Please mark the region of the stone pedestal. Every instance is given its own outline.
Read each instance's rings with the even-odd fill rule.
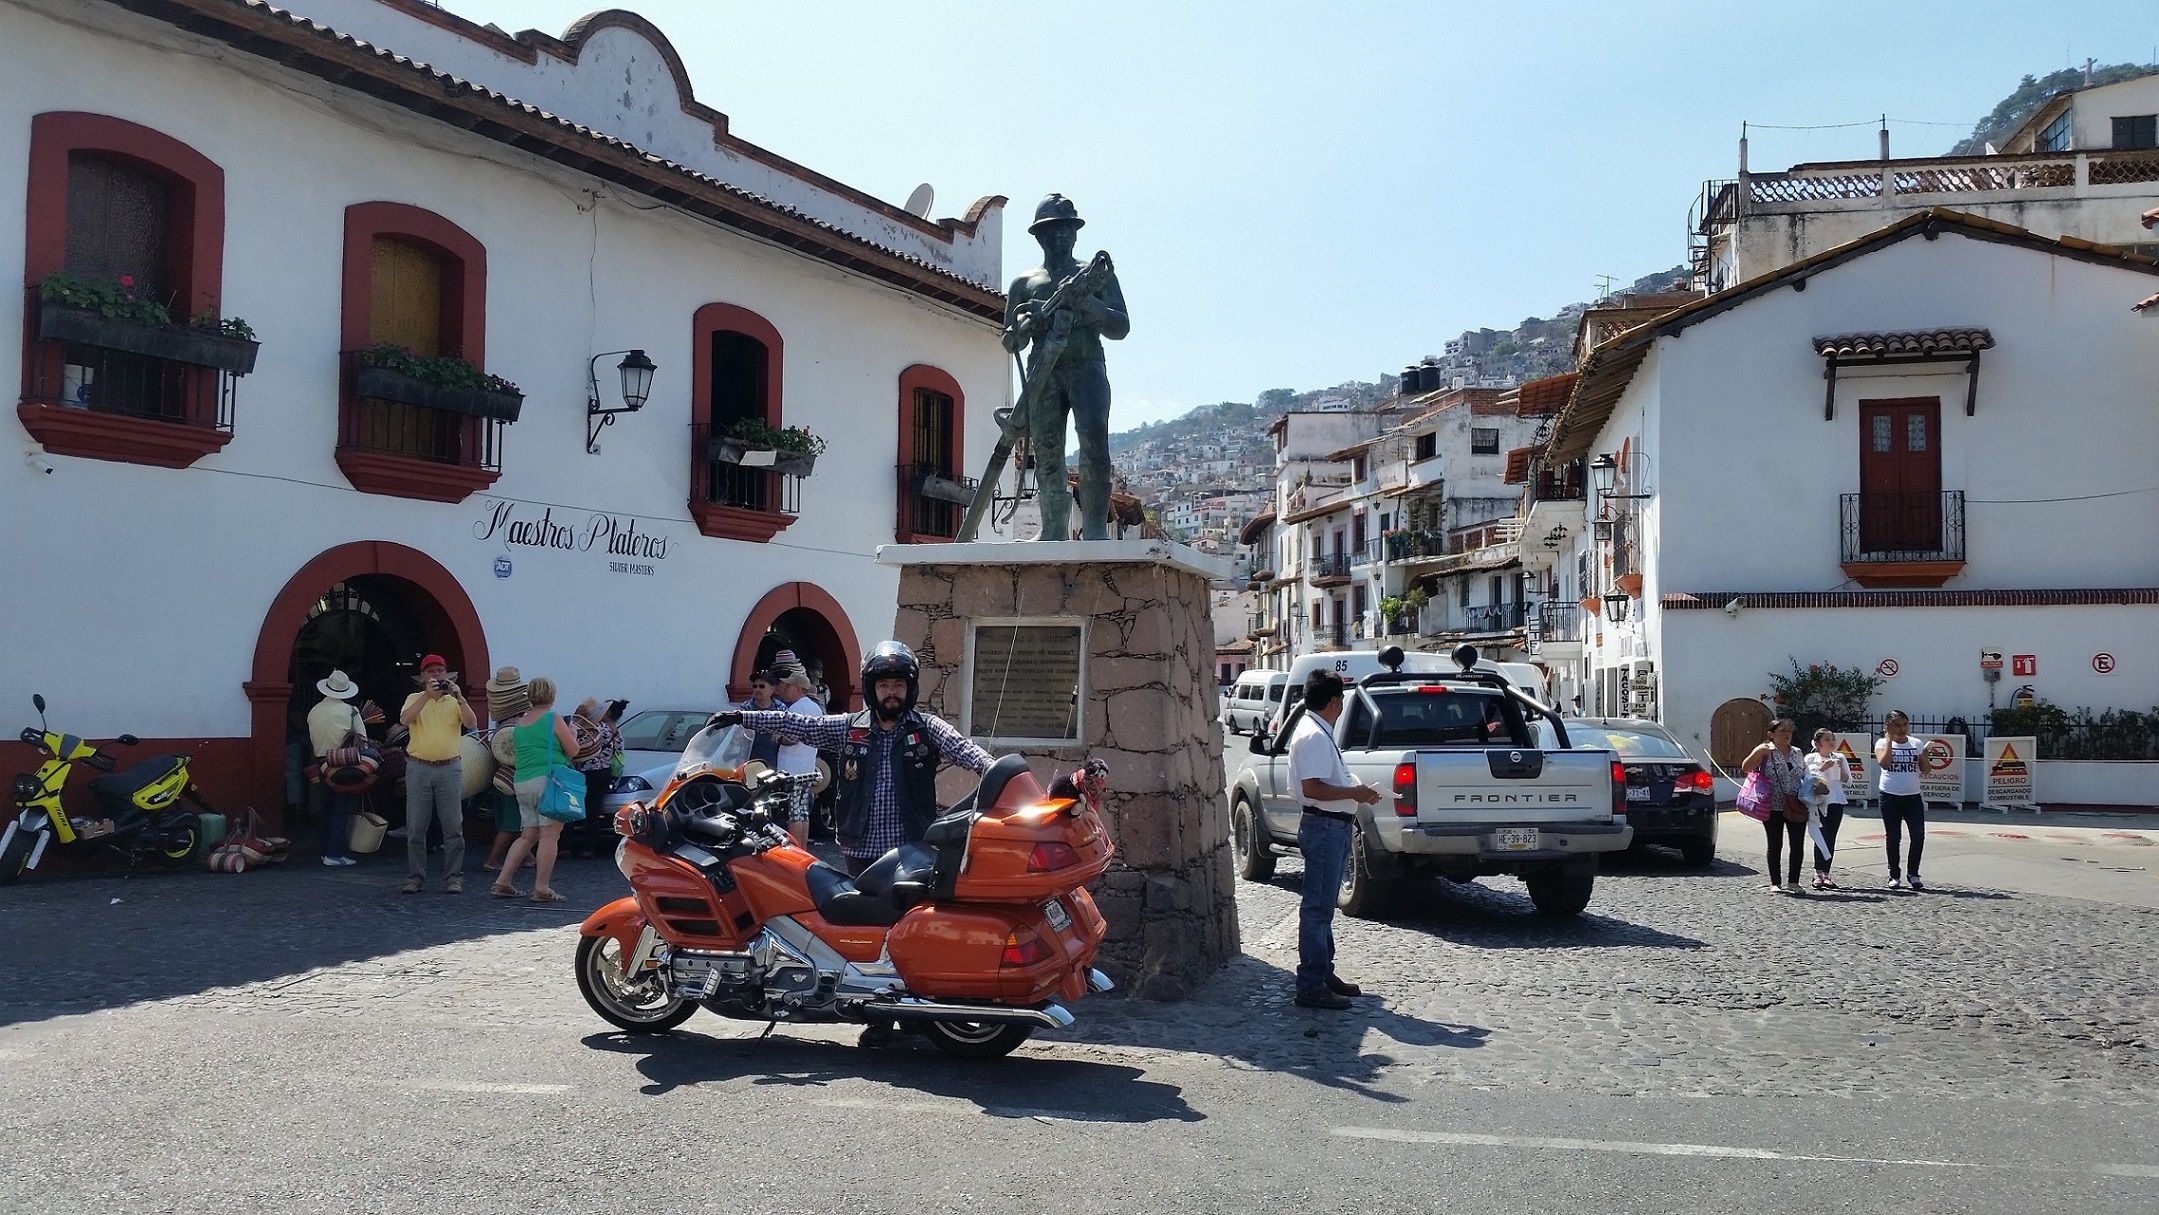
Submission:
[[[1227,574],[1227,562],[1169,542],[1137,540],[885,546],[878,560],[902,567],[894,637],[913,648],[922,664],[921,705],[977,737],[993,754],[1022,753],[1045,784],[1092,754],[1109,764],[1108,825],[1117,844],[1116,861],[1092,892],[1109,925],[1100,964],[1120,985],[1149,998],[1177,1000],[1239,949],[1217,706],[1209,578]],[[1005,741],[983,731],[988,710],[975,704],[971,659],[983,628],[1079,626],[1077,717],[1069,741]],[[1042,671],[1006,664],[996,672],[999,680],[1031,679],[1041,689]],[[944,797],[957,796],[967,785],[948,771]],[[984,688],[985,706],[998,691]]]

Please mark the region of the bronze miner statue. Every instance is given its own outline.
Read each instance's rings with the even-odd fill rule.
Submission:
[[[1018,436],[1029,437],[1035,458],[1041,523],[1038,539],[1066,539],[1071,533],[1066,452],[1067,419],[1077,434],[1081,539],[1107,539],[1111,475],[1107,430],[1111,396],[1101,339],[1124,339],[1130,328],[1126,306],[1108,253],[1099,252],[1083,266],[1074,256],[1077,232],[1084,224],[1071,200],[1053,192],[1039,204],[1029,230],[1043,248],[1043,265],[1016,277],[1009,290],[1004,346],[1017,357],[1026,350],[1020,394],[1011,412],[998,415],[1002,436],[959,538],[972,540],[998,474]]]

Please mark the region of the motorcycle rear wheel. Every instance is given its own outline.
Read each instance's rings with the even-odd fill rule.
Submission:
[[[1025,1025],[948,1021],[931,1021],[918,1024],[920,1031],[942,1051],[958,1057],[979,1059],[998,1058],[1009,1054],[1031,1036],[1034,1027]]]
[[[171,826],[172,836],[165,844],[154,850],[162,864],[173,866],[185,864],[194,856],[201,839],[200,819],[194,814],[185,814],[178,817]]]
[[[580,992],[593,1010],[616,1027],[631,1033],[663,1033],[678,1027],[699,1008],[694,1001],[672,997],[657,975],[633,983],[623,978],[619,945],[613,937],[602,935],[582,938],[576,954],[576,978]]]

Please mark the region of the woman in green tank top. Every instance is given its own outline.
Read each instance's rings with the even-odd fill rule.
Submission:
[[[513,729],[517,778],[515,785],[522,831],[505,858],[500,875],[489,892],[500,899],[521,896],[512,879],[528,854],[536,854],[535,882],[530,898],[536,902],[559,902],[562,897],[550,888],[562,824],[540,815],[538,807],[551,767],[568,764],[577,743],[567,722],[552,712],[557,690],[551,678],[535,677],[529,683],[530,708]]]

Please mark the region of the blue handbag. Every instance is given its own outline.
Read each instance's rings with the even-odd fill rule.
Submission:
[[[538,806],[539,813],[550,820],[567,824],[580,821],[585,817],[584,803],[586,786],[583,772],[567,766],[550,767]]]

